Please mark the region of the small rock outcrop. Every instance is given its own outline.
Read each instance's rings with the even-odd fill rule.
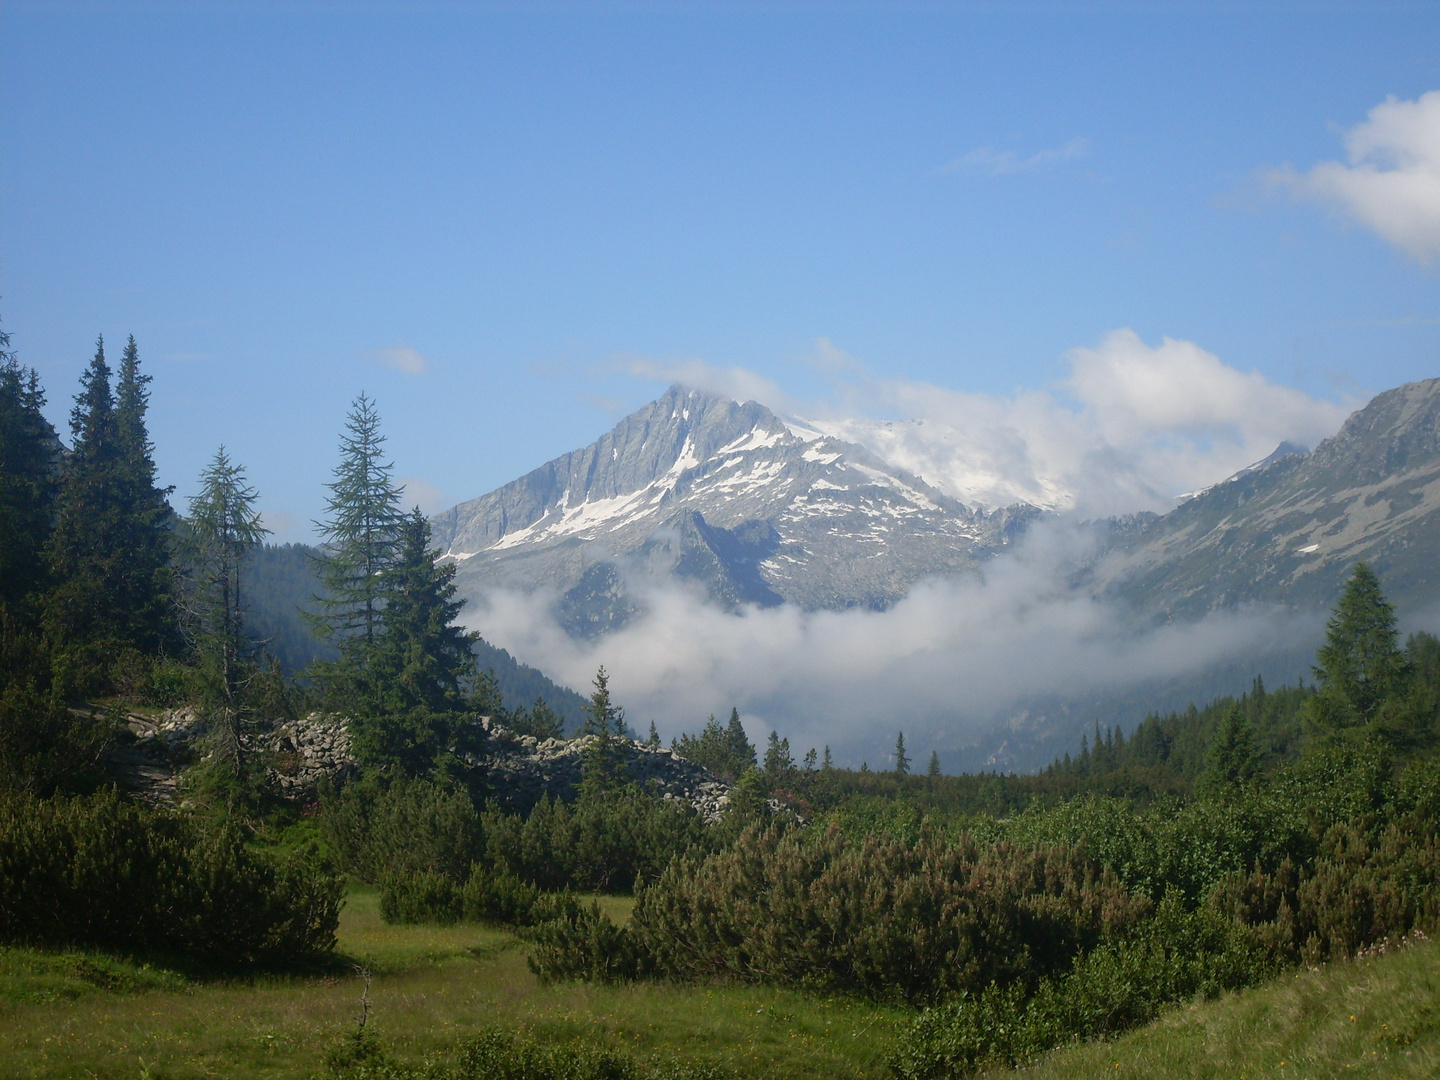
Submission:
[[[584,766],[598,736],[587,736],[569,740],[542,740],[516,734],[485,716],[478,720],[486,735],[484,757],[475,763],[482,766],[493,796],[509,810],[525,813],[546,794],[562,801],[573,801],[583,776]],[[613,740],[618,773],[661,799],[683,801],[696,809],[708,822],[717,820],[729,804],[730,786],[705,768],[683,758],[671,750],[621,738]]]
[[[544,796],[568,802],[576,797],[596,736],[538,741],[481,716],[475,722],[483,733],[483,752],[471,760],[481,770],[491,797],[511,812],[527,813]],[[286,799],[305,801],[315,798],[323,781],[339,786],[361,774],[345,716],[315,712],[293,721],[257,723],[244,737],[245,748],[265,760],[268,782]],[[107,756],[107,763],[120,785],[151,805],[173,805],[180,799],[182,770],[203,755],[207,722],[190,707],[168,711],[155,718],[130,713],[126,718],[127,734]],[[617,737],[613,742],[617,773],[662,800],[688,803],[708,821],[717,821],[728,805],[730,785],[699,765],[682,758],[673,751]]]

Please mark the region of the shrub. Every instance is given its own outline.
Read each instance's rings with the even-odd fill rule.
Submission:
[[[279,964],[296,962],[333,947],[341,896],[341,882],[301,859],[273,859],[251,850],[233,825],[207,829],[197,820],[177,813],[147,810],[107,793],[86,798],[40,800],[22,795],[0,795],[0,940],[29,944],[86,946],[119,951],[172,953],[221,964]]]

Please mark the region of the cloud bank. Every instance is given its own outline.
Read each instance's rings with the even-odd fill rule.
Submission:
[[[754,740],[778,729],[797,751],[830,745],[841,762],[881,766],[899,728],[916,756],[936,748],[951,767],[994,731],[996,724],[1025,703],[1060,696],[1075,700],[1203,671],[1218,664],[1247,662],[1298,633],[1294,617],[1268,611],[1232,614],[1185,626],[1137,626],[1116,607],[1069,589],[1064,578],[1080,542],[1067,530],[1041,528],[1012,556],[992,563],[984,579],[937,579],[922,583],[890,609],[804,612],[791,606],[724,612],[682,586],[658,584],[636,572],[627,582],[647,612],[625,628],[596,642],[572,640],[550,617],[544,595],[494,591],[466,615],[483,636],[570,686],[586,688],[600,663],[610,672],[613,693],[639,731],[654,719],[665,737],[699,729],[707,715],[738,707]]]
[[[1350,216],[1421,263],[1430,264],[1440,253],[1440,91],[1430,91],[1412,102],[1392,97],[1371,109],[1366,120],[1343,134],[1348,163],[1325,162],[1302,174],[1288,167],[1270,172],[1269,180],[1290,190],[1293,195],[1327,204]]]

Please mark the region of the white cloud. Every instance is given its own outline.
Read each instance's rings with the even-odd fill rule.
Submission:
[[[1343,135],[1348,163],[1325,162],[1302,174],[1288,167],[1270,172],[1270,181],[1287,187],[1297,197],[1310,198],[1335,206],[1425,265],[1440,255],[1440,91],[1430,91],[1412,102],[1389,97],[1370,111],[1367,119]]]
[[[1135,626],[1120,609],[1069,589],[1064,576],[1076,551],[1076,534],[1041,527],[1014,555],[990,564],[985,579],[940,579],[922,583],[890,609],[803,612],[790,605],[729,613],[707,604],[682,586],[661,587],[637,573],[628,584],[648,611],[622,630],[595,642],[571,640],[549,615],[544,595],[496,591],[466,610],[472,625],[488,639],[571,686],[584,687],[602,662],[611,674],[613,692],[641,730],[653,719],[668,736],[698,729],[705,716],[737,705],[754,737],[778,728],[798,751],[830,744],[844,761],[878,763],[900,727],[917,755],[936,747],[948,758],[986,734],[1015,703],[1061,694],[1071,700],[1195,673],[1226,661],[1257,660],[1277,642],[1295,641],[1302,630],[1291,617],[1268,611],[1217,616],[1192,625]]]
[[[1356,402],[1335,404],[1271,382],[1258,372],[1241,372],[1193,343],[1168,339],[1151,348],[1131,330],[1116,330],[1092,348],[1074,349],[1066,356],[1070,377],[1053,389],[1021,391],[1011,398],[969,393],[900,378],[835,380],[835,400],[813,404],[809,422],[830,434],[861,444],[969,504],[994,507],[1019,501],[1094,516],[1171,508],[1175,496],[1213,484],[1265,456],[1286,440],[1312,446],[1336,430]]]
[[[948,173],[981,172],[993,176],[1039,171],[1088,156],[1090,143],[1085,138],[1075,138],[1059,147],[1043,149],[1025,157],[1013,150],[998,150],[988,147],[980,147],[946,164],[940,171]]]
[[[428,371],[428,361],[416,350],[403,346],[376,350],[375,357],[380,363],[411,376],[421,376]]]
[[[402,490],[402,504],[406,509],[417,506],[428,516],[449,508],[453,504],[444,490],[419,477],[401,477],[398,482]]]

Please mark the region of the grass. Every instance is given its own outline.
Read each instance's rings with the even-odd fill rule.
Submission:
[[[1153,1024],[1107,1044],[1089,1044],[1056,1051],[1031,1068],[1016,1074],[1016,1080],[1103,1077],[1125,1080],[1160,1077],[1182,1080],[1320,1080],[1324,1078],[1432,1078],[1440,1075],[1440,945],[1419,943],[1384,954],[1299,972],[1268,985],[1176,1011]]]
[[[486,1026],[524,1027],[546,1040],[598,1040],[644,1057],[685,1059],[719,1066],[738,1077],[840,1080],[888,1076],[884,1061],[910,1014],[855,1001],[827,1000],[767,988],[721,987],[541,985],[525,966],[526,945],[503,930],[474,926],[389,926],[380,919],[375,891],[356,887],[348,895],[338,938],[344,963],[371,970],[372,1028],[393,1058],[413,1062],[450,1048]],[[323,1076],[325,1053],[353,1028],[362,982],[354,974],[198,982],[169,971],[83,953],[0,949],[0,1076],[8,1078],[293,1078]],[[1319,1080],[1327,1077],[1414,1078],[1440,1076],[1440,945],[1420,943],[1381,955],[1295,974],[1264,987],[1181,1009],[1118,1041],[1059,1049],[1017,1076],[1016,1080],[1089,1077]],[[629,900],[597,897],[613,919],[628,917]]]
[[[347,961],[371,970],[371,1024],[388,1053],[405,1062],[449,1048],[486,1026],[524,1027],[547,1039],[593,1038],[646,1057],[680,1058],[720,1065],[740,1077],[885,1077],[885,1058],[908,1013],[852,1001],[818,999],[773,988],[541,985],[525,964],[527,946],[502,930],[476,926],[389,926],[380,919],[374,890],[351,889],[341,920],[339,950]],[[0,1076],[11,1078],[261,1078],[277,1080],[323,1075],[325,1052],[353,1028],[362,982],[352,974],[200,982],[99,957],[14,949],[0,951]],[[614,919],[628,916],[629,901],[605,897],[601,902]],[[85,977],[86,963],[113,972],[107,982]]]

